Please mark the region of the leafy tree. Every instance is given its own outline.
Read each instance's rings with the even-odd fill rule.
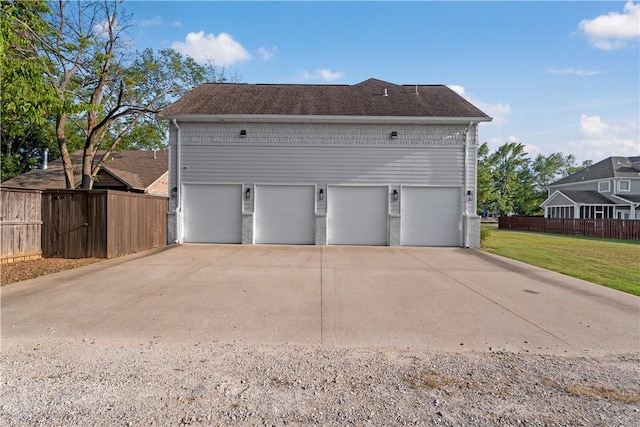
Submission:
[[[496,210],[499,215],[511,214],[516,213],[517,197],[521,197],[522,192],[519,188],[520,183],[519,180],[523,175],[523,171],[529,168],[529,160],[523,144],[515,142],[510,142],[501,146],[493,153],[489,157],[489,161],[493,178],[494,201]]]
[[[48,130],[50,124],[47,119],[51,110],[57,105],[54,93],[43,78],[50,65],[40,57],[36,47],[41,34],[47,33],[48,27],[44,17],[50,10],[44,1],[19,1],[3,0],[0,4],[0,84],[1,104],[2,180],[10,179],[30,169],[40,162],[40,153],[44,147],[54,151]]]
[[[585,160],[578,166],[573,163],[568,166],[566,175],[569,175],[579,171],[587,168],[593,165],[593,161],[591,160]]]
[[[120,3],[106,0],[99,2],[81,2],[59,1],[52,8],[48,23],[55,31],[42,39],[41,52],[55,68],[48,75],[48,82],[55,92],[62,107],[55,112],[56,134],[59,150],[64,163],[66,184],[69,189],[75,186],[70,153],[69,135],[70,124],[82,137],[83,158],[81,188],[91,188],[96,175],[112,151],[121,148],[156,148],[163,145],[167,125],[156,121],[154,114],[192,87],[212,77],[217,81],[226,80],[226,74],[212,66],[204,66],[170,49],[157,52],[148,49],[133,55],[126,34],[130,19],[120,8]],[[103,150],[102,157],[96,158],[98,150]]]
[[[477,155],[478,159],[477,174],[477,182],[478,214],[485,216],[494,212],[495,208],[495,195],[493,187],[493,178],[489,156],[489,148],[487,143],[485,142],[478,147]]]
[[[542,213],[540,205],[547,197],[547,186],[557,180],[574,172],[575,156],[559,153],[553,153],[547,156],[540,154],[533,160],[529,159],[524,146],[516,142],[510,142],[501,146],[491,154],[486,143],[482,144],[478,150],[478,195],[479,203],[478,208],[481,213],[494,213],[498,215],[512,214],[519,215],[538,215]]]

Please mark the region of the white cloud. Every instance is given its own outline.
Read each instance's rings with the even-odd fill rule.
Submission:
[[[507,142],[510,143],[518,143],[522,140],[520,138],[513,135],[511,135],[507,137]]]
[[[493,121],[482,125],[485,126],[493,124],[496,125],[502,125],[506,123],[508,117],[511,113],[511,109],[510,105],[501,103],[493,104],[485,102],[470,94],[466,94],[464,87],[459,85],[446,85],[451,89],[466,99],[486,114],[493,118]]]
[[[184,24],[180,21],[174,21],[173,23],[172,21],[172,26],[177,27],[182,27],[183,25]]]
[[[592,137],[601,135],[607,130],[609,126],[605,123],[602,122],[600,116],[588,116],[582,113],[581,118],[580,126],[582,134],[587,137]]]
[[[198,62],[212,61],[219,66],[227,66],[232,65],[240,61],[249,59],[251,57],[247,50],[228,33],[221,33],[217,36],[210,33],[206,35],[203,30],[197,33],[193,32],[188,33],[184,42],[173,42],[171,46],[176,51],[189,56]]]
[[[524,144],[525,148],[525,152],[526,152],[528,157],[532,159],[536,159],[535,158],[538,154],[542,154],[542,151],[536,145],[530,144]]]
[[[590,159],[596,162],[610,156],[638,156],[640,153],[640,141],[638,120],[632,121],[614,122],[606,123],[598,116],[589,116],[582,114],[580,120],[580,134],[578,138],[569,142],[572,151],[579,153],[581,159]]]
[[[317,69],[312,73],[305,71],[302,72],[302,78],[305,80],[319,80],[328,82],[338,80],[344,77],[344,72],[335,72],[328,69]]]
[[[603,74],[603,72],[601,71],[588,70],[572,68],[560,69],[555,69],[553,68],[548,70],[548,74],[563,75],[569,75],[586,76],[590,76],[594,75]]]
[[[273,59],[277,53],[278,49],[275,45],[273,47],[269,49],[262,47],[258,48],[258,53],[262,58],[264,61],[268,61]]]
[[[94,37],[99,38],[109,38],[110,22],[107,20],[105,20],[94,24],[93,27]],[[114,16],[113,21],[111,26],[111,30],[115,33],[119,30],[119,27],[117,21]]]
[[[633,39],[640,37],[640,4],[636,4],[630,0],[625,4],[623,13],[611,12],[605,15],[601,15],[593,19],[587,19],[583,20],[578,24],[578,28],[586,35],[592,45],[597,48],[603,50],[611,50],[623,48]]]
[[[447,86],[459,95],[464,97],[465,95],[465,90],[463,86],[457,85],[449,85]]]
[[[146,20],[141,20],[136,22],[137,25],[141,27],[156,26],[161,26],[164,24],[159,16],[155,16],[154,18]]]

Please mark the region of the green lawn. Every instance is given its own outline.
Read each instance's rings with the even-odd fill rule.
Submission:
[[[520,261],[636,295],[640,296],[640,242],[579,237],[554,234],[548,234],[502,230],[483,224],[483,228],[491,229],[481,245],[484,251]]]

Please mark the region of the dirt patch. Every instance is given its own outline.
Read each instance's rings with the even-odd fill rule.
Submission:
[[[21,281],[31,279],[50,274],[62,271],[80,267],[105,260],[98,258],[74,259],[52,258],[42,258],[34,260],[21,261],[0,266],[1,278],[0,282],[2,286]]]

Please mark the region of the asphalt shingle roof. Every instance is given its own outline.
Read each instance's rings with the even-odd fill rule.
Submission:
[[[143,191],[165,174],[168,170],[168,151],[156,151],[155,160],[153,151],[144,151],[130,150],[119,152],[113,152],[103,166],[104,171],[108,172],[134,190]],[[47,169],[38,169],[32,170],[12,179],[2,182],[2,186],[18,188],[38,189],[42,190],[47,189],[65,188],[65,183],[62,158],[49,162]],[[71,154],[73,165],[75,166],[74,173],[75,182],[79,183],[81,179],[82,149]],[[96,160],[104,153],[99,151],[96,156]]]
[[[586,168],[576,172],[553,183],[550,186],[611,178],[636,178],[640,177],[640,169],[634,168],[634,163],[640,162],[640,157],[626,157],[614,156],[605,159]]]
[[[603,194],[596,191],[586,190],[564,190],[560,192],[576,203],[592,205],[610,205],[621,204],[620,201],[616,201],[611,199],[607,197]]]
[[[313,85],[291,84],[238,84],[216,83],[202,84],[184,95],[181,99],[162,110],[159,116],[168,118],[192,115],[262,115],[325,116],[450,117],[481,118],[489,121],[490,117],[445,85],[399,85],[375,79],[369,79],[354,85]]]

